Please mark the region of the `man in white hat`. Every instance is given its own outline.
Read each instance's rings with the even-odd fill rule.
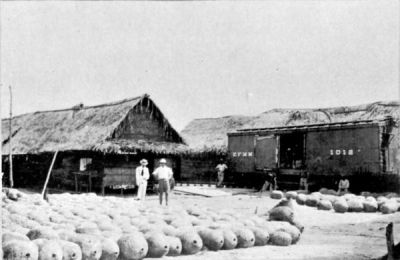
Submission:
[[[167,163],[166,159],[161,159],[160,161],[160,165],[153,173],[153,174],[158,181],[159,187],[159,199],[160,205],[162,205],[163,197],[163,193],[165,193],[165,199],[167,207],[168,205],[168,194],[170,189],[169,182],[173,175],[172,169],[167,166],[166,163]]]
[[[149,175],[149,170],[147,167],[148,162],[147,161],[146,159],[142,159],[140,162],[141,165],[140,166],[136,168],[136,182],[138,186],[137,200],[144,200],[145,198],[147,187],[147,182],[150,176]]]

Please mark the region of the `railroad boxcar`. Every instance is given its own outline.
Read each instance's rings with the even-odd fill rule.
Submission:
[[[335,188],[340,177],[345,176],[350,180],[352,192],[368,190],[372,191],[395,190],[399,188],[400,161],[398,127],[392,117],[387,117],[381,120],[369,120],[322,124],[302,125],[269,128],[247,129],[238,130],[228,134],[228,158],[232,174],[227,178],[236,183],[254,187],[261,186],[263,182],[263,176],[266,171],[275,171],[278,178],[278,184],[281,189],[297,189],[299,185],[299,179],[302,174],[307,174],[311,189],[316,190],[322,187]]]

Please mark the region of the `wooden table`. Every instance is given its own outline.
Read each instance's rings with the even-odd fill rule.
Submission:
[[[102,194],[104,195],[106,186],[110,186],[129,185],[134,186],[136,185],[135,168],[136,167],[106,167],[105,169],[104,167],[104,172],[102,180]],[[121,194],[123,194],[123,189],[121,189]]]
[[[88,170],[86,171],[81,171],[73,172],[74,176],[75,184],[75,191],[78,192],[78,177],[87,177],[88,179],[88,192],[91,192],[92,188],[92,179],[98,177],[98,172],[94,170]]]

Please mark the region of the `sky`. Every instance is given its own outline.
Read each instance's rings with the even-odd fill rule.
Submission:
[[[148,93],[176,129],[180,131],[190,121],[196,118],[215,117],[230,115],[254,115],[273,108],[305,108],[354,105],[383,100],[399,100],[399,2],[395,0],[379,1],[375,0],[349,1],[326,0],[286,1],[230,1],[116,2],[41,1],[37,2],[1,2],[1,48],[0,52],[1,78],[1,116],[7,118],[9,111],[9,85],[13,90],[13,114],[71,107],[81,102],[87,105],[95,105],[137,96]]]

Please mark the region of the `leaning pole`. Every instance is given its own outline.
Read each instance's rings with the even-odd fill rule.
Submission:
[[[43,187],[41,195],[42,199],[45,199],[45,194],[49,180],[51,173],[52,170],[58,153],[58,150],[55,151],[57,152],[55,152],[49,169],[47,175],[44,186]]]

